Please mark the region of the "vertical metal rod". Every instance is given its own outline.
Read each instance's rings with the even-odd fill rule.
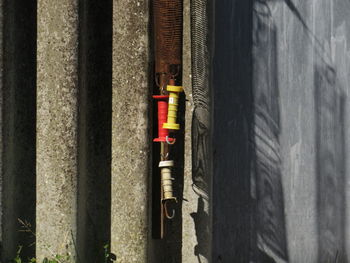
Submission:
[[[162,183],[161,182],[160,197],[160,201],[159,199],[161,209],[160,214],[161,218],[160,223],[161,221],[160,232],[160,237],[163,238],[165,233],[164,229],[165,229],[164,223],[165,217],[164,212],[164,206],[162,201],[164,198],[164,191]],[[167,143],[165,142],[161,142],[160,159],[162,161],[164,161],[168,159],[169,153],[169,147]],[[167,84],[167,77],[165,74],[161,74],[159,82],[159,87],[161,96],[166,94],[166,90],[165,88]]]

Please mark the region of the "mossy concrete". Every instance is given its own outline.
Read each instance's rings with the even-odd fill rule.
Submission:
[[[37,237],[36,250],[39,263],[44,256],[49,256],[53,254],[64,254],[68,251],[74,259],[74,245],[76,233],[76,204],[77,196],[76,192],[77,178],[77,75],[78,0],[62,0],[58,1],[38,0],[37,65],[37,190]]]
[[[113,13],[113,78],[112,83],[113,87],[112,114],[112,190],[111,251],[116,254],[118,263],[147,262],[148,210],[148,171],[149,146],[151,142],[148,119],[150,97],[148,84],[149,72],[149,39],[148,35],[149,25],[149,1],[145,0],[132,1],[128,0],[114,0]]]

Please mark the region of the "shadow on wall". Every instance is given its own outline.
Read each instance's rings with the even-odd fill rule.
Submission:
[[[317,218],[318,240],[318,262],[347,262],[347,257],[345,247],[345,219],[346,215],[345,204],[345,159],[346,161],[344,117],[346,97],[344,92],[339,85],[335,68],[326,62],[332,59],[330,53],[324,48],[323,41],[331,41],[323,38],[321,42],[316,35],[310,30],[294,3],[290,0],[284,0],[285,4],[301,23],[305,31],[314,43],[315,60],[314,71],[314,91],[316,120],[315,127],[316,149],[316,160]]]
[[[255,152],[253,186],[257,191],[252,193],[256,200],[257,208],[256,234],[258,251],[258,256],[263,251],[265,255],[282,258],[288,262],[287,239],[285,226],[283,192],[281,181],[281,161],[279,138],[280,131],[279,108],[279,96],[277,78],[277,64],[276,29],[269,10],[270,1],[257,0],[254,7],[253,54],[253,62],[255,129]],[[314,78],[316,122],[316,152],[317,194],[317,211],[318,245],[319,249],[318,262],[347,262],[345,247],[345,162],[346,158],[344,121],[345,95],[338,83],[335,70],[325,62],[330,59],[330,54],[326,52],[322,43],[313,33],[306,24],[296,6],[289,0],[283,1],[299,21],[313,43],[317,62],[314,67]],[[257,256],[256,260],[264,262],[274,262]]]
[[[212,129],[210,136],[213,147],[210,151],[213,164],[211,209],[212,213],[212,245],[211,262],[250,262],[250,256],[252,248],[252,230],[253,204],[251,194],[251,161],[253,157],[252,145],[253,135],[253,122],[254,118],[253,107],[252,72],[252,0],[243,1],[239,0],[222,0],[214,2],[213,15],[213,40],[211,54],[212,56],[210,78],[212,105],[211,113]]]
[[[280,136],[281,132],[280,117],[280,104],[278,80],[277,49],[277,30],[270,11],[270,7],[268,1],[255,1],[253,12],[253,82],[254,104],[254,127],[252,177],[252,196],[256,206],[254,227],[256,236],[252,247],[256,246],[256,250],[252,257],[257,262],[275,262],[273,258],[288,261],[287,241],[285,221],[284,200],[282,185],[282,160],[280,146]]]
[[[36,226],[35,219],[36,187],[36,86],[36,9],[37,4],[35,0],[28,1],[12,0],[10,1],[2,1],[0,9],[1,22],[3,34],[0,41],[2,46],[1,55],[1,85],[0,98],[1,112],[0,123],[1,127],[0,138],[1,147],[0,162],[1,167],[0,190],[1,197],[0,204],[0,241],[1,245],[0,254],[0,262],[5,262],[14,258],[19,246],[23,246],[21,253],[22,257],[35,257],[35,236],[28,232],[28,228],[35,233]],[[19,220],[23,221],[22,225]]]
[[[326,64],[330,57],[317,37],[310,29],[295,4],[290,0],[273,1],[265,0],[244,1],[216,1],[215,6],[214,36],[212,89],[214,109],[208,109],[214,116],[212,125],[206,126],[206,110],[196,105],[193,120],[193,179],[195,187],[205,192],[206,186],[206,150],[214,153],[212,210],[213,214],[213,262],[228,262],[233,259],[237,262],[248,262],[248,258],[254,262],[264,262],[289,261],[282,180],[282,154],[280,142],[281,127],[278,76],[277,29],[269,8],[277,2],[284,3],[299,22],[302,28],[314,46],[315,55],[320,62],[314,66],[315,77],[316,143],[317,199],[317,218],[319,257],[318,262],[346,262],[345,247],[345,224],[345,150],[344,111],[345,95],[337,85],[335,70]],[[199,194],[198,211],[192,215],[195,221],[198,244],[195,253],[205,255],[203,248],[206,238],[205,219],[205,198]],[[213,151],[206,149],[206,136],[211,137],[208,127],[213,127]],[[253,27],[244,19],[250,19],[249,14],[250,3],[253,3]],[[192,51],[192,59],[205,57],[205,53],[201,54]],[[195,70],[193,76],[194,89],[206,86],[202,82],[196,87]],[[252,46],[247,34],[253,32]],[[250,48],[252,48],[252,69],[250,65]],[[196,60],[192,66],[196,70]],[[248,82],[252,75],[253,83]],[[203,78],[200,71],[196,74]],[[251,145],[245,145],[248,140]]]
[[[194,253],[197,257],[199,263],[208,262],[210,251],[210,230],[209,209],[210,211],[209,189],[208,185],[210,185],[209,178],[210,170],[208,144],[209,146],[209,122],[204,120],[209,118],[209,112],[203,109],[195,107],[192,123],[192,167],[193,189],[198,196],[197,211],[196,213],[191,213],[195,226],[195,230],[198,244],[194,247]]]
[[[330,41],[329,39],[321,40],[311,31],[302,17],[295,4],[290,0],[283,0],[290,10],[300,22],[313,43],[315,55],[314,76],[314,89],[316,120],[315,127],[316,149],[316,167],[317,211],[318,247],[318,262],[347,262],[347,257],[345,249],[345,218],[346,214],[345,207],[345,159],[346,161],[344,115],[346,98],[344,92],[339,85],[335,68],[326,62],[332,59],[330,53],[324,48],[323,41]]]
[[[78,262],[91,263],[105,262],[105,250],[109,251],[111,235],[111,152],[112,98],[112,0],[93,1],[79,0],[79,25],[80,29],[79,40],[79,129],[78,138],[79,142],[78,153],[78,198],[77,247]]]
[[[314,67],[315,71],[314,75],[315,93],[316,121],[316,162],[317,184],[317,203],[318,243],[319,249],[318,262],[347,262],[345,247],[345,218],[346,214],[345,207],[345,161],[346,157],[345,146],[344,113],[345,95],[337,83],[336,72],[333,68],[323,63]]]

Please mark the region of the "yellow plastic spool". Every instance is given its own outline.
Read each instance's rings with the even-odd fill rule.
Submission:
[[[176,123],[178,107],[179,93],[184,91],[182,86],[178,86],[168,85],[167,87],[167,91],[169,91],[169,96],[168,111],[167,122],[163,124],[163,128],[173,130],[178,130],[180,129],[180,125]]]

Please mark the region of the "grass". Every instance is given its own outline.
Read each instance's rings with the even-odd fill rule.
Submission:
[[[68,254],[66,255],[56,255],[52,257],[46,258],[41,262],[43,263],[73,263],[73,262]],[[40,263],[34,258],[32,258],[25,261],[21,258],[21,254],[22,246],[20,246],[17,252],[16,256],[12,261],[12,263]],[[105,244],[104,249],[104,262],[102,263],[109,263],[115,260],[115,256],[113,254],[109,253],[109,246]]]
[[[60,255],[58,254],[54,255],[51,250],[47,251],[53,256],[45,257],[41,263],[75,263],[69,254],[64,255]],[[36,258],[32,258],[25,260],[21,257],[22,246],[19,246],[15,258],[10,262],[13,263],[39,263]],[[116,260],[116,256],[112,253],[109,252],[109,245],[106,245],[103,247],[104,251],[104,258],[102,263],[110,263]],[[35,234],[31,229],[31,224],[28,222],[24,220],[18,219],[18,220],[21,225],[21,229],[18,231],[29,233],[29,234],[34,236],[35,238]],[[34,242],[33,244],[30,245],[34,245]]]
[[[69,255],[63,256],[65,255],[55,255],[54,257],[46,258],[43,259],[42,263],[71,263],[71,261]],[[14,263],[40,263],[34,258],[33,258],[26,260],[26,261],[21,258],[21,254],[22,246],[19,246],[19,248],[16,254],[16,257],[11,261]]]

